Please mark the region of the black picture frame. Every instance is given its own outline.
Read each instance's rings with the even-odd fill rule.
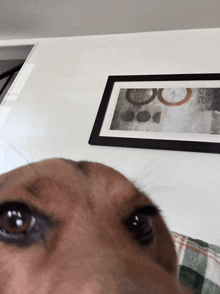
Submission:
[[[220,73],[199,73],[197,74],[178,74],[156,75],[138,75],[116,76],[109,76],[92,130],[89,140],[89,145],[124,147],[154,149],[199,152],[220,153]],[[209,124],[202,119],[201,124],[210,128],[210,133],[194,133],[193,131],[187,132],[155,132],[150,130],[142,131],[137,131],[125,129],[115,129],[112,127],[113,123],[113,110],[115,115],[120,95],[126,100],[130,108],[135,107],[135,111],[131,110],[137,119],[137,109],[141,109],[145,116],[144,121],[139,121],[136,125],[143,123],[146,125],[149,114],[149,105],[157,97],[163,107],[164,111],[168,109],[176,109],[184,104],[185,114],[188,108],[192,112],[192,106],[190,106],[188,100],[192,104],[196,105],[196,110],[198,114],[198,119],[206,115],[209,119]],[[182,92],[184,88],[186,92],[185,98],[180,101],[174,102],[163,99],[161,92],[165,90],[166,93],[180,93],[178,98]],[[144,90],[149,92],[151,88],[150,98],[146,100],[132,100],[131,95],[135,95],[140,92],[144,95]],[[102,130],[105,119],[111,122],[111,127],[108,127],[104,133]],[[130,123],[130,127],[133,126],[128,116],[124,119],[123,126]],[[154,119],[155,123],[163,127],[161,120],[158,124],[158,120]],[[112,98],[115,102],[110,106]],[[112,112],[107,113],[110,107]],[[194,120],[193,113],[190,119]],[[113,95],[114,90],[118,95]],[[148,107],[148,111],[142,109]],[[192,100],[192,95],[196,95],[193,99]],[[128,107],[123,103],[124,108]],[[200,132],[205,132],[202,128]],[[164,116],[165,120],[169,118]],[[201,97],[199,93],[203,93]],[[122,112],[120,117],[122,120]],[[218,97],[218,90],[219,92],[219,100]],[[135,92],[136,94],[130,94]]]

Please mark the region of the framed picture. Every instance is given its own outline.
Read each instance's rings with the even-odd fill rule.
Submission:
[[[89,141],[90,145],[115,146],[141,148],[172,150],[204,152],[220,153],[220,74],[185,74],[181,75],[157,75],[123,76],[109,76]]]

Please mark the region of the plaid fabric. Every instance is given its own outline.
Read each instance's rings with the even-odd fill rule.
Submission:
[[[190,288],[196,294],[220,294],[220,247],[213,245],[211,245],[203,241],[195,239],[173,232],[171,232],[175,245],[177,253],[179,266],[179,276],[183,283]]]

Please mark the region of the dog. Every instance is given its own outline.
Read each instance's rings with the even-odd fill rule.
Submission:
[[[0,176],[0,294],[7,294],[104,294],[193,294],[177,278],[177,259],[173,242],[167,227],[161,216],[159,208],[143,193],[136,188],[130,181],[117,171],[100,163],[83,161],[77,162],[62,158],[53,158],[34,163],[15,169]]]

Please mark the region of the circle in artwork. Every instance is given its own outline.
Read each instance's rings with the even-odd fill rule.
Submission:
[[[153,116],[153,121],[156,123],[160,123],[161,113],[162,112],[156,112]]]
[[[132,121],[133,120],[135,115],[133,111],[129,110],[127,111],[122,113],[121,115],[121,119],[124,121]]]
[[[176,99],[180,98],[180,100],[178,101],[172,102],[168,101],[164,98],[162,94],[165,89],[163,88],[161,89],[159,89],[157,94],[158,96],[159,101],[165,105],[170,106],[179,106],[185,103],[191,98],[192,94],[192,89],[190,88],[186,88],[186,95],[182,100],[182,92],[178,93],[178,89],[166,89],[166,91],[168,91],[170,90],[170,96],[171,100],[172,98],[176,100]],[[181,88],[180,90],[182,90]]]
[[[137,120],[140,122],[146,122],[150,120],[151,116],[151,114],[147,111],[141,111],[143,112],[139,112],[137,115]]]
[[[125,97],[126,97],[127,101],[133,105],[138,106],[144,105],[149,103],[154,100],[157,94],[157,89],[127,89]]]

